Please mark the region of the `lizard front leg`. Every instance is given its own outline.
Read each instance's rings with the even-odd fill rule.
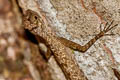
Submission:
[[[101,30],[99,34],[96,35],[96,36],[83,46],[81,46],[81,45],[74,42],[73,42],[61,37],[58,37],[58,38],[62,44],[63,44],[68,47],[81,52],[86,52],[97,40],[107,34],[104,33],[106,33],[112,29],[116,26],[119,24],[117,24],[113,26],[110,26],[113,24],[113,20],[108,26],[108,21],[106,24],[103,30],[99,29]],[[101,29],[101,24],[100,27]]]

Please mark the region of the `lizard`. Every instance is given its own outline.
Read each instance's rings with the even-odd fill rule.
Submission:
[[[75,50],[77,50],[84,53],[85,52],[100,38],[105,35],[105,34],[116,26],[117,26],[117,24],[113,26],[110,26],[113,24],[113,20],[108,26],[108,21],[106,24],[103,30],[101,30],[99,34],[98,34],[86,44],[83,46],[81,46],[81,45],[71,41],[64,38],[60,37],[57,36],[54,31],[51,26],[47,24],[46,19],[45,21],[43,17],[40,12],[40,14],[39,14],[36,12],[31,10],[27,10],[25,14],[24,15],[23,20],[24,28],[29,30],[29,31],[35,35],[36,35],[43,38],[48,44],[50,48],[53,52],[53,54],[58,64],[59,64],[63,71],[65,75],[68,80],[88,80],[86,76],[85,78],[83,71],[81,70],[80,69],[74,58],[72,57],[70,52],[67,51],[67,47],[71,48]]]

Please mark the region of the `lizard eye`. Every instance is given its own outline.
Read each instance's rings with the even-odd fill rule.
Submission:
[[[35,19],[37,19],[37,16],[34,16]]]
[[[31,15],[29,19],[29,20],[31,23],[35,23],[35,25],[38,21],[38,17],[35,15]]]

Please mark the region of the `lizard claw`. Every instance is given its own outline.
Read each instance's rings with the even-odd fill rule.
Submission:
[[[112,25],[114,21],[115,20],[111,21],[111,22],[108,26],[108,22],[106,23],[104,28],[103,31],[105,33],[106,33],[112,29],[119,24],[116,24],[112,26]],[[100,25],[100,29],[102,32],[101,27],[101,23]]]

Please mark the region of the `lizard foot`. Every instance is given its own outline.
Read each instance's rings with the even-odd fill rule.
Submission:
[[[105,35],[115,35],[113,34],[105,34],[106,33],[118,25],[119,24],[116,24],[112,26],[112,25],[114,21],[114,20],[110,22],[110,24],[107,23],[109,22],[106,23],[103,30],[102,29],[102,24],[100,24],[100,32],[103,32],[104,34]]]

